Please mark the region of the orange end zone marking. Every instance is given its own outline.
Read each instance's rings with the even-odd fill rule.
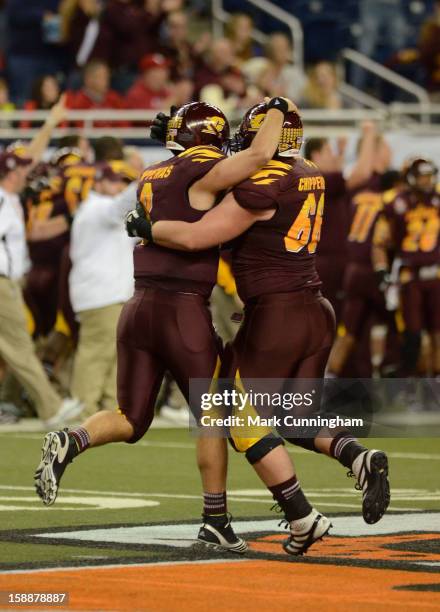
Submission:
[[[440,593],[428,592],[396,591],[392,587],[416,584],[431,584],[437,582],[435,574],[430,573],[331,566],[327,565],[258,561],[195,563],[168,565],[123,566],[116,568],[86,568],[78,570],[42,571],[37,573],[0,575],[0,590],[70,592],[69,610],[100,610],[148,612],[205,612],[210,608],[217,612],[243,612],[250,609],[254,612],[285,612],[291,608],[307,612],[356,610],[362,612],[398,610],[431,611],[440,610]],[[54,607],[54,611],[64,608]]]
[[[439,533],[431,534],[420,534],[395,535],[383,536],[385,535],[351,538],[353,537],[329,537],[310,549],[306,556],[314,558],[318,557],[347,558],[359,560],[383,560],[408,562],[414,560],[436,562],[440,563],[440,554],[432,552],[413,552],[405,550],[394,550],[385,547],[389,545],[433,540],[437,540],[440,546],[440,537]],[[280,554],[280,544],[287,536],[278,534],[263,537],[249,544],[253,551],[275,554]]]

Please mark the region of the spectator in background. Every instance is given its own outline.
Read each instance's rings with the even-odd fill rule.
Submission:
[[[81,68],[92,59],[99,59],[103,61],[108,61],[110,49],[110,33],[103,20],[103,10],[104,6],[102,0],[62,0],[60,6],[63,40],[67,45],[70,56],[70,63],[77,68]]]
[[[25,110],[49,110],[58,102],[60,95],[60,88],[57,79],[51,75],[46,75],[37,78],[32,85],[32,94],[30,99],[25,102],[24,107]],[[42,122],[37,122],[21,121],[19,126],[23,129],[37,126],[42,124]]]
[[[271,97],[280,96],[288,97],[294,100],[298,98],[305,85],[306,78],[303,72],[293,64],[293,49],[292,44],[288,36],[280,32],[270,34],[266,49],[267,63],[258,76],[256,81],[261,90],[267,95]]]
[[[127,93],[126,99],[127,107],[135,109],[152,109],[161,110],[168,107],[172,101],[172,90],[170,80],[170,61],[160,54],[152,54],[144,57],[141,61],[139,66],[142,74],[136,81]]]
[[[41,109],[48,110],[59,100],[60,94],[60,89],[58,81],[53,75],[44,75],[44,76],[37,78],[32,85],[32,94],[30,99],[25,103],[24,108],[27,110]]]
[[[183,78],[192,78],[194,74],[194,66],[197,58],[189,41],[188,28],[188,17],[183,11],[177,11],[169,14],[166,21],[165,35],[163,44],[161,48],[162,53],[171,61],[171,77],[173,81]]]
[[[58,40],[57,35],[52,32],[53,16],[58,10],[59,0],[9,0],[6,4],[6,22],[8,30],[7,65],[8,80],[11,90],[11,97],[15,103],[21,104],[30,97],[32,84],[36,77],[49,73],[55,74],[64,69],[64,54],[62,48],[54,41]],[[51,24],[49,29],[46,24]]]
[[[427,73],[427,87],[432,93],[433,101],[440,102],[440,0],[437,0],[434,9],[434,14],[422,24],[420,35],[419,44],[420,61],[425,68]]]
[[[252,85],[248,87],[244,75],[236,65],[236,60],[231,43],[228,39],[219,39],[213,42],[208,57],[208,62],[200,68],[198,82],[196,74],[196,87],[205,81],[205,85],[200,90],[199,99],[206,102],[222,108],[227,115],[232,113],[236,110],[243,110],[261,101],[263,93],[258,88]]]
[[[85,66],[83,74],[83,87],[78,91],[67,91],[67,104],[68,108],[79,110],[98,109],[121,109],[125,108],[124,101],[118,93],[110,89],[110,70],[106,63],[99,60],[93,60]],[[93,123],[95,127],[108,127],[116,124],[115,122],[107,121],[98,121]]]
[[[254,24],[252,17],[244,13],[237,13],[232,15],[226,25],[225,32],[226,37],[230,40],[237,60],[237,64],[240,65],[253,57],[261,54],[261,50],[254,43],[252,39],[252,35]]]
[[[53,105],[57,103],[60,97],[60,86],[56,78],[50,74],[46,74],[43,76],[38,78],[32,85],[32,94],[31,99],[26,102],[25,108],[29,110],[36,108],[47,110],[51,109]]]
[[[194,101],[194,84],[192,80],[183,78],[172,84],[172,92],[173,104],[178,107],[190,102]]]
[[[136,75],[139,62],[144,55],[157,52],[159,48],[159,36],[160,28],[167,14],[167,3],[154,0],[109,0],[105,12],[104,18],[110,34],[111,44],[109,63],[114,75],[113,81],[119,91],[125,91],[131,86]],[[169,6],[179,8],[182,4],[181,0],[176,0]]]
[[[302,94],[301,106],[305,108],[328,109],[335,110],[344,108],[344,100],[338,89],[338,77],[335,64],[325,61],[321,61],[314,66],[310,71],[308,80]]]
[[[237,63],[232,44],[227,38],[222,38],[213,41],[206,55],[206,59],[202,59],[195,75],[196,95],[198,95],[203,87],[213,84],[222,85],[223,77],[237,74],[237,70],[236,65]],[[244,82],[241,90],[244,92]]]

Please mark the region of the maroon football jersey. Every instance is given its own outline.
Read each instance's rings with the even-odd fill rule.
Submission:
[[[345,180],[341,172],[324,173],[325,185],[325,213],[321,230],[321,236],[317,251],[317,256],[330,255],[345,256],[347,248],[346,245],[349,227],[349,207],[348,194]]]
[[[209,172],[211,168],[226,156],[213,146],[195,146],[172,158],[149,167],[143,172],[138,189],[138,199],[149,212],[153,222],[161,220],[176,220],[188,222],[195,222],[201,219],[206,212],[193,209],[190,205],[188,191],[192,184]],[[137,286],[154,286],[164,289],[201,294],[209,296],[216,282],[218,263],[218,247],[198,252],[185,252],[164,248],[156,244],[136,245],[134,252],[134,272]]]
[[[40,193],[38,203],[33,203],[29,201],[25,203],[26,209],[26,220],[27,230],[30,231],[34,223],[38,221],[45,221],[60,215],[65,215],[69,212],[67,204],[64,198],[61,194],[54,194],[52,189],[48,188]],[[69,240],[70,232],[66,231],[58,236],[47,240],[35,241],[29,241],[28,245],[30,258],[34,264],[47,264],[57,266],[63,249]]]
[[[402,265],[409,267],[416,267],[440,264],[440,197],[438,193],[428,194],[416,194],[413,190],[408,189],[399,193],[390,203],[386,204],[383,213],[390,226],[393,248],[396,257],[402,259]]]
[[[275,214],[270,220],[257,222],[235,242],[233,254],[233,269],[239,295],[244,301],[259,295],[278,292],[288,292],[310,287],[320,287],[320,282],[315,265],[315,253],[320,236],[324,203],[325,180],[316,165],[302,158],[295,158],[292,164],[275,160],[270,161],[265,167],[233,189],[233,193],[238,204],[244,208],[256,210],[275,209]]]
[[[383,202],[381,190],[381,175],[375,172],[366,183],[350,195],[350,226],[348,238],[348,261],[371,266],[371,253],[373,233],[373,229],[378,216],[383,207]]]
[[[78,163],[62,168],[59,174],[52,179],[53,188],[56,193],[63,197],[71,216],[75,213],[76,209],[80,203],[86,199],[93,185],[96,172],[96,166],[85,163]]]

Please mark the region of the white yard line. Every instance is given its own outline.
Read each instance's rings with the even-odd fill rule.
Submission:
[[[153,498],[174,499],[201,500],[201,495],[144,492],[129,492],[125,493],[121,492],[74,489],[65,488],[62,492],[66,493],[83,495],[104,496],[109,495],[109,496],[126,498],[134,497]],[[324,492],[322,496],[319,491],[314,491],[309,493],[309,497],[319,500],[317,503],[321,506],[354,509],[358,510],[361,502],[357,503],[322,501],[322,498],[327,498],[331,497],[336,498],[345,497],[348,495],[342,489],[341,494],[336,490],[333,495]],[[228,496],[229,500],[234,502],[269,505],[272,502],[262,489],[262,497],[251,497],[244,495],[236,496],[232,491]],[[0,490],[13,491],[33,491],[34,487],[30,487],[7,485],[0,485]],[[408,511],[408,512],[420,510],[420,508],[414,507],[390,506],[389,510],[394,511]],[[396,500],[398,503],[414,499],[409,493],[407,497],[402,497]],[[419,500],[426,500],[437,499],[437,497],[423,497]],[[59,498],[59,503],[63,504],[63,498],[61,494]],[[59,506],[57,510],[71,510]],[[90,508],[91,512],[96,509]],[[354,497],[355,493],[349,496]],[[36,496],[35,501],[39,502]],[[45,510],[45,506],[40,509]],[[2,498],[0,494],[0,503]]]
[[[392,451],[387,453],[388,457],[392,459],[440,461],[440,453],[397,452]],[[195,450],[195,443],[173,442],[159,442],[146,440],[142,440],[136,443],[136,446],[171,449],[182,449]],[[6,434],[10,437],[27,439],[38,440],[42,441],[43,433],[38,434],[14,432]],[[297,447],[288,446],[290,447],[286,447],[289,453],[294,454],[308,454],[310,451]],[[4,433],[0,430],[0,436]]]

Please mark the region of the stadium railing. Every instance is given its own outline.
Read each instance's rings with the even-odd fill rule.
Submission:
[[[440,135],[440,104],[435,105],[428,102],[421,104],[394,103],[388,106],[384,105],[374,109],[343,109],[339,110],[305,109],[301,113],[309,137],[321,135],[324,127],[328,136],[347,134],[358,130],[360,122],[370,120],[380,123],[382,129],[387,130],[394,129],[416,131],[424,130],[432,135]],[[156,110],[100,110],[81,111],[69,110],[64,125],[53,132],[54,139],[77,130],[87,137],[96,138],[110,133],[125,140],[146,142],[149,135],[148,125],[156,115]],[[48,114],[47,111],[32,111],[16,110],[14,111],[0,111],[0,142],[21,139],[25,140],[33,137]],[[242,111],[237,111],[234,115],[229,117],[233,128],[238,124],[242,116]],[[99,122],[113,122],[111,126],[99,127]],[[421,119],[432,120],[432,123],[424,123]],[[23,122],[31,127],[19,127]],[[118,124],[132,123],[132,126]]]
[[[363,54],[353,49],[347,48],[342,50],[341,55],[342,63],[346,66],[350,63],[393,85],[397,88],[413,96],[418,100],[419,104],[428,107],[430,106],[430,100],[428,92],[424,88],[375,61]],[[422,113],[420,117],[422,121],[429,122],[429,113]]]

